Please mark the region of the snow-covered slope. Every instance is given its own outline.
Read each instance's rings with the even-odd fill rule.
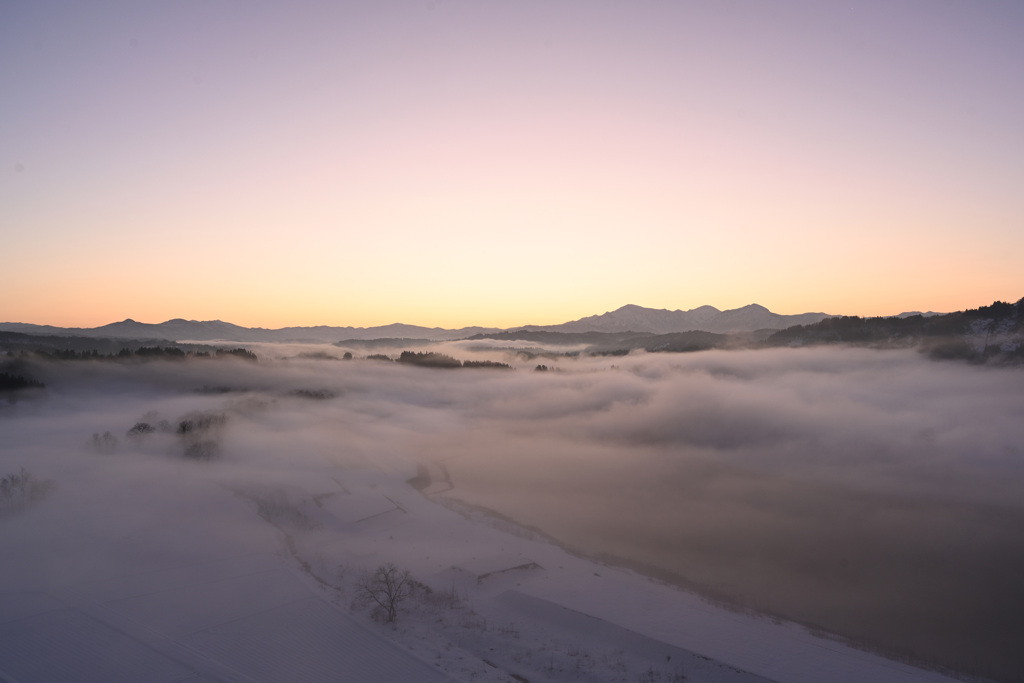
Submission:
[[[388,473],[327,465],[293,474],[276,473],[271,505],[255,485],[248,494],[222,486],[228,471],[217,469],[164,486],[171,471],[160,467],[140,469],[117,488],[104,488],[100,471],[89,468],[80,484],[96,486],[102,497],[76,496],[77,509],[40,506],[24,520],[0,528],[6,555],[0,570],[0,677],[21,683],[173,681],[323,682],[656,680],[715,683],[942,682],[945,678],[815,637],[801,628],[726,611],[689,594],[627,571],[576,557],[522,529],[455,504],[452,510],[420,495],[404,481],[410,470]],[[352,607],[362,569],[390,561],[408,569],[432,591],[406,599],[394,628],[373,622],[363,606]],[[149,496],[149,509],[137,509],[140,491]]]
[[[943,682],[947,678],[811,635],[805,628],[721,609],[690,593],[626,570],[572,555],[538,534],[461,502],[470,493],[446,477],[446,464],[422,453],[423,438],[447,423],[460,435],[461,413],[439,411],[418,381],[450,397],[435,371],[368,364],[320,364],[291,361],[279,367],[238,363],[234,382],[265,387],[221,396],[182,390],[218,371],[231,384],[230,366],[74,364],[59,367],[74,378],[49,377],[49,399],[43,404],[15,404],[4,413],[3,473],[23,467],[56,484],[45,497],[22,509],[0,509],[0,679],[21,683],[225,681],[311,683],[334,681],[682,681],[714,683]],[[389,562],[408,570],[424,586],[403,602],[395,625],[379,624],[357,599],[364,571]],[[211,460],[183,460],[180,441],[190,432],[127,430],[134,424],[182,415],[225,415],[220,456]],[[322,381],[329,371],[357,397],[317,401],[290,398],[282,381]],[[525,381],[558,378],[509,375],[502,394]],[[482,388],[471,381],[462,389],[475,397]],[[415,475],[423,493],[406,483]]]

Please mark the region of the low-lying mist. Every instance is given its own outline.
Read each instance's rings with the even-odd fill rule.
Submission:
[[[831,348],[632,355],[614,358],[520,355],[473,341],[429,347],[457,358],[501,361],[517,369],[432,369],[374,360],[308,357],[325,347],[255,346],[260,364],[235,360],[30,362],[32,376],[48,385],[44,395],[0,407],[0,476],[23,469],[53,486],[26,510],[0,510],[0,540],[28,549],[34,526],[61,513],[82,529],[125,515],[173,526],[177,510],[184,525],[201,516],[227,544],[253,542],[255,531],[210,503],[210,490],[239,482],[292,482],[331,467],[375,467],[415,475],[418,464],[447,471],[455,488],[446,494],[533,525],[572,549],[622,562],[732,604],[799,621],[879,649],[1009,680],[1024,667],[1024,584],[1024,371],[928,361],[913,352]],[[0,580],[32,574],[38,584],[67,571],[62,545],[4,557]]]

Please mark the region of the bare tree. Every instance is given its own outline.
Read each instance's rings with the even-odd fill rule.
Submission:
[[[393,622],[397,615],[397,605],[409,595],[414,583],[409,570],[400,570],[392,563],[387,563],[377,567],[372,573],[367,575],[358,585],[359,596],[369,603],[377,605],[383,612],[385,616],[385,622]]]

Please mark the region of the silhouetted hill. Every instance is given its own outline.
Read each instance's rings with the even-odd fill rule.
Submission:
[[[394,348],[422,345],[433,343],[434,340],[422,338],[388,338],[363,339],[346,339],[336,342],[334,346],[364,350]]]
[[[41,353],[45,355],[71,357],[86,354],[97,354],[101,356],[112,356],[124,350],[131,352],[146,348],[176,349],[188,353],[216,353],[217,347],[199,344],[183,344],[164,339],[138,339],[76,336],[49,334],[29,334],[21,332],[0,331],[0,350],[12,353],[24,352],[29,353]]]
[[[0,323],[0,331],[20,332],[25,334],[108,338],[115,339],[152,339],[180,341],[217,341],[286,343],[334,343],[340,339],[361,340],[384,338],[416,338],[436,341],[460,338],[494,329],[475,326],[454,330],[399,324],[393,324],[369,328],[320,326],[306,327],[289,327],[277,329],[248,328],[221,321],[192,321],[178,318],[157,324],[141,323],[130,319],[94,328],[60,328],[51,326],[20,323]]]
[[[731,346],[729,335],[700,331],[689,331],[677,333],[639,336],[625,341],[632,349],[641,348],[649,352],[691,352]]]
[[[500,341],[527,341],[542,344],[560,346],[593,345],[598,344],[605,345],[614,344],[636,336],[636,332],[628,331],[619,333],[597,332],[565,332],[523,328],[492,333],[485,333],[477,334],[464,338],[468,340],[479,340],[488,339]]]
[[[991,305],[959,312],[929,316],[909,315],[905,317],[867,318],[847,316],[826,319],[811,325],[796,326],[774,333],[763,343],[767,346],[795,346],[842,343],[866,345],[885,348],[898,347],[920,347],[922,351],[935,358],[958,358],[981,362],[989,361],[1019,363],[1024,359],[1024,298],[1015,303],[995,302]]]
[[[129,319],[93,328],[68,328],[20,323],[0,323],[0,330],[38,335],[189,341],[276,342],[335,343],[339,340],[414,339],[437,341],[460,339],[482,334],[489,336],[503,332],[499,329],[475,326],[458,329],[433,328],[399,323],[366,328],[321,326],[303,327],[288,327],[277,329],[249,328],[218,320],[199,321],[178,318],[156,324],[144,323]],[[687,311],[652,309],[629,304],[613,311],[561,324],[548,326],[519,326],[510,330],[543,332],[578,333],[600,332],[607,333],[669,334],[696,330],[719,333],[765,329],[781,329],[792,325],[816,322],[826,317],[824,313],[808,313],[797,315],[778,315],[759,305],[753,304],[737,309],[722,311],[709,305]],[[589,343],[584,340],[568,343]]]

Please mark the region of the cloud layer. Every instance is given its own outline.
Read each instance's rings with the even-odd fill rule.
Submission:
[[[0,416],[5,445],[0,475],[24,468],[56,485],[41,504],[0,521],[0,535],[26,554],[3,565],[6,577],[31,575],[37,585],[67,572],[66,540],[75,528],[86,536],[113,522],[132,529],[192,523],[206,515],[220,543],[261,543],[259,532],[220,507],[212,493],[237,482],[288,485],[322,476],[325,467],[373,467],[414,475],[417,464],[445,466],[455,486],[448,495],[485,506],[541,529],[571,548],[624,561],[718,597],[927,659],[967,667],[983,661],[995,673],[1021,667],[1014,645],[1024,637],[1018,618],[1024,608],[1024,504],[1019,495],[1024,477],[1024,373],[925,361],[912,352],[829,348],[545,360],[552,372],[532,372],[538,360],[454,343],[433,348],[456,357],[510,361],[518,370],[436,370],[363,360],[337,361],[296,358],[302,347],[264,347],[258,365],[233,360],[137,363],[73,362],[34,365],[33,372],[49,386],[46,400],[3,406]],[[224,417],[202,439],[217,443],[209,461],[186,458],[189,437],[176,432],[189,414]],[[57,517],[74,524],[50,550],[31,543]],[[155,427],[151,433],[129,436],[128,430],[142,421]]]

